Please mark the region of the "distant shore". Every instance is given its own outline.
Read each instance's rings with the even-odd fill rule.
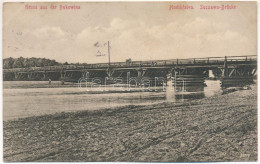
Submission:
[[[130,106],[103,110],[66,113],[58,113],[53,115],[49,115],[30,117],[17,120],[4,122],[4,161],[8,162],[29,161],[43,161],[47,162],[62,161],[163,161],[167,162],[196,161],[257,161],[257,85],[252,85],[250,90],[241,90],[228,94],[191,101],[183,104],[172,104],[168,103],[146,106]]]

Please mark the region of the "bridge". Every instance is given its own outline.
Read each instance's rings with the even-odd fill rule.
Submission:
[[[237,83],[251,83],[257,71],[257,55],[249,55],[247,56],[235,56],[217,57],[195,58],[182,59],[162,60],[138,61],[117,62],[109,63],[101,63],[81,65],[67,65],[53,66],[37,67],[23,68],[3,69],[3,77],[4,81],[23,80],[59,80],[63,82],[78,82],[79,79],[83,79],[85,78],[93,82],[97,82],[104,84],[107,79],[111,83],[119,80],[122,83],[127,83],[130,78],[136,84],[140,85],[147,84],[148,80],[150,85],[162,85],[166,81],[172,79],[175,85],[181,85],[184,81],[186,85],[203,85],[205,77],[209,77],[209,70],[213,73],[214,77],[222,80],[222,85],[227,85]]]

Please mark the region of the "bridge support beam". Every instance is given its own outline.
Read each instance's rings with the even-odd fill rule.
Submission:
[[[3,81],[11,81],[15,80],[15,77],[16,73],[14,72],[3,72]]]
[[[145,87],[152,86],[160,86],[164,85],[167,81],[167,74],[169,74],[170,68],[131,68],[127,69],[115,69],[112,74],[109,78],[113,79],[114,82],[111,81],[111,83],[116,83],[121,82],[119,83],[126,84],[140,86],[147,86]]]
[[[29,79],[29,75],[28,72],[15,72],[14,80],[21,81],[25,81]]]
[[[223,87],[240,86],[246,85],[248,84],[252,84],[253,82],[254,76],[256,72],[256,67],[242,66],[238,67],[230,68],[226,68],[225,72],[226,72],[225,74],[223,73],[224,76],[222,76],[221,81],[222,88]],[[221,71],[224,72],[224,70]]]
[[[227,59],[228,58],[225,58],[224,65],[222,69],[220,70],[222,71],[221,84],[222,87],[241,86],[254,83],[253,82],[253,79],[256,72],[257,68],[256,66],[248,65],[241,65],[243,66],[235,65],[229,65]],[[244,61],[247,62],[247,61],[248,60]]]

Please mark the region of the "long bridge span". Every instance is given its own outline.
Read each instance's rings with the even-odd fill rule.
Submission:
[[[173,82],[178,85],[185,81],[186,85],[200,85],[204,84],[204,79],[209,76],[209,71],[212,71],[214,77],[222,79],[222,84],[243,83],[251,83],[257,71],[257,55],[250,55],[246,56],[235,56],[217,57],[195,58],[182,59],[162,60],[138,61],[115,62],[111,63],[101,63],[81,65],[69,65],[51,66],[39,67],[21,68],[3,69],[3,81],[34,80],[59,80],[63,82],[78,82],[81,78],[86,78],[93,81],[93,79],[98,79],[104,83],[105,79],[109,79],[113,81],[120,79],[122,83],[125,83],[129,77],[134,78],[136,83],[141,84],[148,83],[144,81],[149,81],[151,86],[152,85],[156,84],[156,78],[162,79],[160,84],[172,78]]]

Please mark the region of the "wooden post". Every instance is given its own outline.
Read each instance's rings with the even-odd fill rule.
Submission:
[[[177,80],[176,79],[177,75],[176,77],[177,72],[175,71],[174,70],[175,74],[175,80],[174,84],[175,92],[177,90],[176,85]]]
[[[30,77],[30,72],[28,70],[27,75],[29,80],[31,76]]]
[[[110,44],[108,40],[108,55],[109,61],[108,68],[110,68]]]
[[[227,57],[225,56],[224,64],[224,68],[222,74],[223,78],[224,77],[228,75],[227,60]]]

